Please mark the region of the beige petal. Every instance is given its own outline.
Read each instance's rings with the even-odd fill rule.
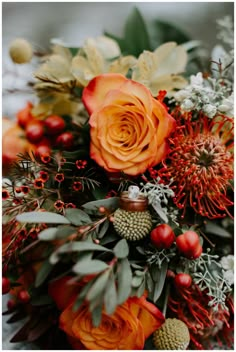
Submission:
[[[119,73],[125,75],[126,75],[129,69],[132,68],[137,61],[137,59],[133,56],[124,56],[126,57],[121,57],[116,60],[112,62],[109,68],[109,72],[112,73]]]

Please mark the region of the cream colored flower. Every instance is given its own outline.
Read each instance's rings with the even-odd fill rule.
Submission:
[[[136,59],[132,56],[121,57],[120,49],[117,43],[113,40],[104,36],[96,38],[89,38],[86,40],[84,45],[77,55],[73,58],[72,63],[71,71],[74,76],[77,80],[82,86],[87,86],[90,80],[99,75],[103,73],[118,73],[126,75],[129,69],[133,66],[136,61]]]
[[[179,46],[174,42],[169,42],[164,44],[159,47],[153,52],[145,51],[140,55],[136,64],[133,69],[132,79],[143,84],[150,89],[153,96],[157,96],[160,90],[166,90],[169,94],[175,89],[180,89],[187,85],[187,81],[181,76],[178,74],[184,72],[187,62],[187,53],[185,49],[180,44]]]

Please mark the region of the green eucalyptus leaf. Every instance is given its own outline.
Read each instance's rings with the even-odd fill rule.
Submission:
[[[102,223],[102,224],[99,228],[98,237],[99,239],[103,238],[107,231],[109,227],[110,222],[107,218],[107,221],[106,219],[104,223]]]
[[[156,302],[160,296],[162,292],[164,285],[166,277],[166,275],[168,267],[168,263],[164,261],[163,263],[162,261],[162,265],[161,267],[158,271],[158,278],[157,276],[155,281],[154,287],[153,300],[155,304]]]
[[[53,265],[47,260],[45,261],[44,261],[38,272],[36,276],[35,282],[35,286],[36,288],[42,285],[52,270],[53,269]]]
[[[104,297],[104,303],[106,312],[110,315],[114,313],[117,305],[117,294],[115,280],[113,273],[112,273],[106,286]]]
[[[74,265],[73,268],[72,268],[75,273],[82,275],[92,274],[101,272],[102,271],[103,271],[109,267],[105,262],[98,260],[93,260],[84,262],[81,263],[79,262]]]
[[[142,283],[137,290],[137,293],[136,294],[138,298],[142,296],[144,294],[145,288],[145,281],[144,279]]]
[[[116,245],[113,250],[116,257],[120,259],[126,258],[128,256],[129,252],[129,247],[127,242],[126,239],[123,239],[119,241]]]
[[[118,208],[118,204],[119,198],[117,197],[110,197],[112,198],[102,199],[98,200],[89,202],[82,205],[83,208],[90,211],[96,211],[102,206],[112,211],[116,210]]]
[[[142,283],[144,279],[143,276],[134,276],[132,279],[132,287],[139,287]]]
[[[119,260],[117,273],[118,285],[118,291],[117,300],[118,304],[121,304],[126,301],[130,294],[131,290],[132,277],[132,273],[129,262],[127,258],[126,258]]]
[[[92,312],[92,322],[94,327],[98,327],[100,325],[102,317],[102,305],[100,305],[96,307]]]
[[[232,234],[226,230],[215,223],[213,222],[207,222],[207,224],[205,226],[205,232],[208,233],[213,234],[220,237],[227,238],[232,238]]]
[[[27,212],[20,214],[16,216],[16,220],[19,222],[34,223],[44,223],[63,224],[70,224],[70,222],[63,216],[59,214],[45,211],[46,212],[34,211],[32,212]]]
[[[93,279],[90,281],[83,287],[72,308],[73,313],[74,312],[78,310],[84,302],[85,300],[85,298],[89,290],[93,284],[95,279]]]
[[[116,233],[112,232],[113,233],[110,233],[105,236],[101,239],[100,244],[103,245],[110,243],[111,243],[118,240],[119,239],[120,239]]]
[[[76,233],[76,228],[72,226],[59,226],[57,229],[56,236],[55,234],[56,239],[64,239],[70,236],[71,235]]]
[[[56,238],[57,228],[48,228],[46,229],[45,229],[38,234],[38,239],[42,241],[50,241],[55,239]]]
[[[51,255],[49,260],[51,264],[56,264],[59,260],[60,259],[59,255],[65,253],[87,251],[100,251],[111,252],[111,250],[110,250],[105,247],[101,246],[89,241],[79,241],[77,242],[73,242],[67,243],[58,248],[55,252]]]
[[[86,297],[87,300],[91,301],[95,299],[97,297],[105,290],[106,284],[107,284],[110,272],[111,271],[107,270],[100,275],[99,275],[90,289]]]
[[[79,209],[69,208],[65,210],[65,216],[70,222],[71,223],[76,226],[79,226],[91,223],[92,221],[88,214],[81,210]]]

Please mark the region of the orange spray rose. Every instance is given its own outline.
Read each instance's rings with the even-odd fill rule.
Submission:
[[[90,155],[99,165],[103,167],[109,172],[113,172],[122,171],[128,175],[134,176],[143,173],[146,169],[159,163],[166,155],[168,151],[168,147],[167,138],[174,128],[175,124],[175,120],[169,115],[165,107],[157,100],[153,98],[149,90],[141,84],[131,80],[120,74],[113,74],[109,73],[100,75],[91,80],[87,87],[84,89],[82,98],[85,106],[91,115],[89,120],[91,141],[90,150]]]
[[[75,349],[79,349],[102,350],[143,350],[145,339],[153,333],[157,328],[161,326],[164,321],[164,317],[157,307],[146,300],[146,294],[140,298],[134,297],[130,298],[124,303],[117,308],[113,315],[109,315],[103,310],[101,324],[97,327],[93,326],[90,312],[86,302],[74,313],[73,307],[78,291],[78,285],[69,285],[70,277],[61,279],[57,282],[51,284],[49,291],[51,295],[61,309],[64,309],[60,317],[60,328],[65,331],[68,336],[68,340]],[[72,293],[71,298],[69,301],[68,290]],[[65,304],[63,306],[63,296]]]

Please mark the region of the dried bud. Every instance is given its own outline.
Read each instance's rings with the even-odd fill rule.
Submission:
[[[21,64],[27,63],[31,61],[33,54],[33,52],[32,47],[30,43],[24,39],[18,38],[19,39],[15,39],[10,45],[9,52],[11,58],[14,63]]]

